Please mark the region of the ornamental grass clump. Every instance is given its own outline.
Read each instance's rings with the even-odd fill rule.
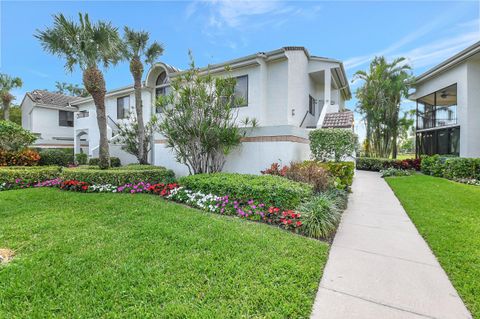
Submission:
[[[341,215],[341,211],[329,196],[322,194],[321,195],[315,196],[309,201],[302,204],[298,210],[302,212],[302,216],[303,226],[302,231],[306,236],[318,239],[329,239],[335,231],[340,220]]]

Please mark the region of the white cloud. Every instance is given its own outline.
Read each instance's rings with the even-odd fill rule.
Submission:
[[[462,23],[457,24],[452,27],[448,24],[451,20],[461,8],[455,8],[450,11],[436,17],[428,23],[405,36],[384,49],[368,54],[350,58],[344,61],[345,69],[350,70],[367,64],[376,56],[384,56],[391,58],[402,56],[407,57],[415,67],[423,67],[435,64],[466,47],[472,44],[476,41],[480,40],[480,26],[479,28],[480,19],[476,19]],[[456,35],[450,35],[439,40],[429,41],[416,48],[408,50],[403,48],[422,38],[428,39],[427,34],[430,38],[433,32],[443,31],[442,29],[456,32]]]

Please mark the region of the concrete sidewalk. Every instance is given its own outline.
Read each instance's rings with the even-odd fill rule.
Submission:
[[[386,182],[375,172],[357,171],[353,185],[353,192],[350,196],[348,209],[343,215],[341,224],[334,240],[313,309],[312,318],[333,319],[378,318],[382,319],[399,318],[450,318],[455,319],[472,318],[447,276],[423,239],[420,235]]]

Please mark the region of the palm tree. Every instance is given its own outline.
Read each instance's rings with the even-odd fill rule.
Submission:
[[[364,81],[363,85],[357,89],[356,96],[358,100],[357,109],[364,117],[366,125],[367,137],[367,144],[374,156],[383,157],[397,157],[397,141],[400,128],[404,119],[399,117],[400,112],[401,100],[408,95],[408,90],[411,84],[410,66],[405,63],[405,58],[398,58],[389,64],[384,57],[375,57],[371,64],[368,72],[362,71],[355,72],[355,79],[359,79]]]
[[[9,110],[11,102],[15,97],[9,92],[15,88],[20,88],[22,85],[22,80],[18,77],[12,77],[6,74],[0,74],[0,97],[2,101],[3,105],[3,116],[4,120],[9,120]]]
[[[85,88],[92,97],[96,107],[97,119],[100,134],[99,157],[99,166],[103,169],[108,168],[110,164],[105,105],[105,100],[106,88],[104,76],[102,72],[99,68],[99,64],[106,68],[119,62],[122,58],[123,44],[118,33],[118,29],[112,26],[110,22],[99,21],[96,23],[91,23],[87,14],[83,15],[79,12],[79,23],[67,19],[63,14],[55,15],[53,27],[41,31],[37,30],[35,37],[39,39],[45,51],[66,59],[65,67],[67,71],[72,72],[75,66],[79,66],[83,73],[83,83]]]
[[[137,124],[137,132],[138,152],[137,156],[138,160],[141,164],[148,164],[148,145],[149,141],[145,141],[145,128],[143,116],[143,106],[141,97],[142,77],[144,69],[142,58],[146,64],[153,64],[156,58],[163,54],[164,49],[162,45],[154,41],[151,45],[147,47],[147,44],[149,40],[149,33],[144,31],[135,31],[125,26],[124,31],[124,38],[125,50],[124,55],[130,64],[130,71],[134,79],[135,101]]]

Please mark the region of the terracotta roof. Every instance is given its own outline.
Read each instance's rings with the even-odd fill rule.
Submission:
[[[344,111],[346,112],[341,112],[327,113],[325,116],[322,126],[322,128],[351,128],[353,125],[354,120],[354,116],[352,111]]]
[[[58,106],[63,107],[67,107],[71,103],[81,98],[79,97],[71,96],[58,93],[55,93],[44,90],[35,90],[26,94],[36,103],[41,104]]]

